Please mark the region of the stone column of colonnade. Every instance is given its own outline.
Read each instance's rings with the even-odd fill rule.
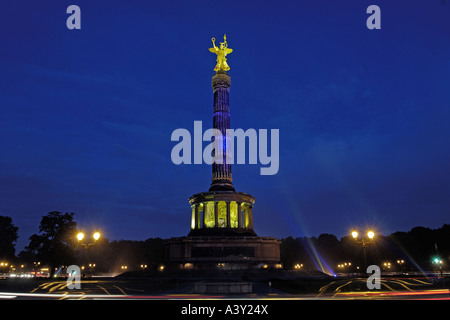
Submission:
[[[248,229],[253,230],[253,207],[251,204],[240,202],[236,202],[237,208],[237,228],[244,228]],[[193,205],[193,212],[191,225],[191,229],[208,228],[206,224],[207,220],[207,212],[208,202],[203,202],[201,203],[197,203]],[[214,221],[214,228],[219,228],[219,201],[213,201]],[[226,205],[226,223],[225,227],[231,228],[231,205],[232,201],[225,201]]]

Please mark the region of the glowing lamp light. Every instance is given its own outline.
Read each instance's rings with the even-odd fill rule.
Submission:
[[[80,241],[84,239],[84,234],[81,232],[80,231],[77,235],[78,242],[79,241]]]
[[[101,236],[99,232],[95,232],[93,235],[94,240],[97,240],[95,241],[99,240],[100,236]]]
[[[369,231],[367,234],[367,235],[369,239],[373,239],[375,235],[376,234],[372,231]]]
[[[354,239],[356,239],[358,236],[358,232],[357,231],[353,231],[351,234]]]

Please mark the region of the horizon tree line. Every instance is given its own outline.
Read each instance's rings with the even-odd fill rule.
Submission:
[[[323,233],[316,237],[295,237],[290,236],[281,239],[280,256],[283,267],[288,270],[316,270],[335,273],[344,272],[363,272],[364,263],[379,265],[383,271],[432,271],[436,266],[434,260],[437,256],[443,267],[447,268],[450,261],[450,225],[444,224],[441,228],[435,229],[419,226],[407,232],[398,231],[386,236],[378,235],[366,246],[365,259],[361,244],[356,242],[351,236],[344,236],[339,240],[335,235]],[[49,267],[51,276],[63,265],[76,264],[86,266],[92,272],[119,272],[137,270],[155,270],[160,265],[164,264],[164,238],[149,238],[143,241],[129,240],[118,240],[110,241],[102,236],[89,250],[79,244],[76,236],[78,229],[74,217],[75,213],[64,213],[53,211],[42,217],[39,228],[39,232],[29,237],[29,243],[19,254],[15,254],[15,245],[18,238],[18,227],[14,226],[12,218],[7,216],[0,216],[0,261],[9,261],[26,265],[31,268],[37,261]]]

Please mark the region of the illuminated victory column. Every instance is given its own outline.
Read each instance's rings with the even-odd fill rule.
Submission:
[[[224,42],[220,44],[220,48],[216,47],[214,38],[212,38],[213,46],[209,50],[217,55],[217,64],[215,68],[216,74],[212,79],[212,85],[214,96],[213,119],[213,129],[218,129],[222,134],[222,148],[218,149],[219,158],[221,154],[222,165],[215,162],[212,165],[212,183],[209,190],[212,191],[229,191],[227,190],[235,191],[232,182],[231,164],[227,163],[227,157],[229,154],[229,142],[226,138],[226,133],[230,126],[229,90],[230,90],[231,79],[226,73],[230,68],[226,61],[226,55],[232,52],[232,49],[228,48],[225,36],[224,38]]]
[[[213,46],[209,50],[217,55],[217,63],[214,69],[215,74],[212,78],[212,86],[214,98],[213,109],[213,129],[218,129],[222,134],[222,139],[217,139],[213,153],[213,159],[222,158],[222,163],[212,163],[212,180],[209,191],[195,194],[188,199],[191,206],[191,218],[190,231],[187,237],[170,238],[166,244],[166,259],[173,265],[183,268],[216,268],[217,266],[242,269],[255,267],[257,265],[272,266],[279,266],[280,256],[280,240],[270,237],[260,237],[255,234],[253,223],[253,205],[256,199],[249,194],[235,191],[232,178],[231,165],[228,161],[230,141],[226,137],[227,129],[230,129],[230,111],[229,96],[231,79],[227,72],[230,68],[227,63],[226,56],[232,52],[224,35],[224,41],[217,47],[212,37]]]
[[[230,76],[226,73],[230,68],[227,63],[226,56],[233,51],[228,45],[224,35],[224,42],[220,42],[220,47],[216,46],[214,37],[212,40],[213,46],[209,50],[217,55],[217,63],[214,69],[216,73],[212,78],[212,86],[214,98],[213,107],[213,129],[218,129],[222,134],[222,139],[213,151],[218,153],[222,163],[213,162],[212,167],[212,182],[208,192],[201,193],[193,195],[189,200],[192,210],[191,230],[190,235],[225,234],[236,233],[240,234],[255,235],[253,228],[253,209],[254,199],[251,195],[240,192],[236,192],[232,182],[231,164],[229,162],[230,156],[229,151],[230,142],[226,137],[227,130],[230,129],[230,113],[229,96],[231,81]],[[217,156],[213,152],[213,159]]]

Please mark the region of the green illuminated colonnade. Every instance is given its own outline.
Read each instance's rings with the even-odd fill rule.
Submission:
[[[238,233],[246,232],[252,234],[254,233],[253,228],[253,207],[254,199],[251,195],[241,192],[211,192],[211,191],[193,195],[189,200],[192,209],[191,222],[191,234],[208,234],[220,232],[221,234],[225,232]]]

